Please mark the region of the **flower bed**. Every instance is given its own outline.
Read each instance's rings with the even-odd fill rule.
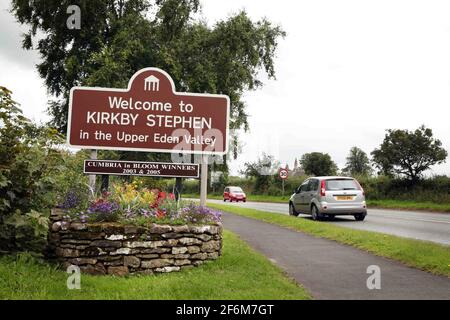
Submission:
[[[222,229],[219,213],[208,208],[197,206],[192,203],[181,204],[175,201],[172,196],[155,190],[139,189],[129,185],[115,186],[112,193],[105,193],[99,198],[84,204],[77,200],[77,196],[73,192],[66,197],[59,208],[52,210],[51,220],[49,230],[47,257],[65,265],[78,265],[83,273],[125,275],[129,273],[139,273],[170,272],[201,265],[204,261],[217,259],[221,255],[222,241]]]

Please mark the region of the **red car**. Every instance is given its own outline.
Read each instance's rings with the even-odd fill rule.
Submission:
[[[228,200],[231,202],[234,201],[239,202],[237,201],[241,201],[246,202],[246,195],[240,187],[234,187],[232,186],[224,188],[223,199],[224,202]]]

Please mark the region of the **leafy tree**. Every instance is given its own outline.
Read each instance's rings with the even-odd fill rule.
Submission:
[[[345,159],[347,160],[345,168],[343,170],[346,174],[355,175],[368,175],[372,172],[372,168],[371,168],[369,159],[367,155],[364,151],[359,148],[355,146],[351,148],[348,157]]]
[[[212,182],[211,185],[212,192],[218,192],[223,191],[224,188],[228,185],[229,177],[227,172],[216,172],[218,173],[215,180],[214,181],[211,179]]]
[[[263,153],[256,162],[246,162],[244,165],[244,170],[241,171],[241,174],[243,174],[247,177],[251,177],[255,179],[254,190],[252,191],[262,193],[266,192],[270,184],[273,180],[273,176],[277,171],[281,164],[271,155]]]
[[[53,191],[57,186],[53,175],[62,170],[62,154],[54,146],[62,142],[62,137],[54,130],[44,127],[36,126],[24,117],[16,102],[12,100],[10,91],[4,87],[0,87],[0,117],[1,121],[0,132],[0,250],[35,249],[44,244],[48,223],[46,216],[37,211],[47,209],[54,204]]]
[[[257,78],[262,68],[271,79],[275,76],[273,59],[279,38],[285,35],[281,28],[264,19],[253,23],[244,10],[211,27],[204,22],[193,19],[193,15],[199,11],[199,0],[128,0],[94,1],[85,0],[56,2],[12,0],[12,10],[19,22],[30,25],[30,31],[24,35],[23,44],[24,49],[38,48],[43,60],[37,67],[50,92],[57,96],[57,100],[50,102],[49,109],[53,123],[62,132],[66,131],[67,113],[67,100],[70,88],[77,85],[117,87],[125,87],[132,74],[143,67],[153,66],[162,68],[171,74],[179,91],[221,93],[229,95],[231,102],[231,128],[247,128],[248,124],[242,95],[244,91],[259,88],[263,83]],[[81,30],[67,30],[66,21],[69,16],[66,12],[67,5],[77,4],[81,9]],[[38,36],[36,31],[43,31]]]
[[[391,129],[387,130],[384,140],[378,149],[372,151],[373,160],[382,173],[388,175],[398,174],[406,176],[410,181],[415,182],[420,179],[423,172],[427,170],[433,165],[444,163],[447,156],[447,151],[441,147],[442,144],[440,140],[433,138],[432,130],[423,125],[414,131],[396,129],[396,130]]]
[[[300,160],[300,163],[306,174],[310,175],[319,176],[324,176],[335,175],[337,171],[337,166],[332,160],[329,154],[325,153],[315,152],[307,153],[302,156]]]

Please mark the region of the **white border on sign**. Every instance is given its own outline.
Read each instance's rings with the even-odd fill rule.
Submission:
[[[87,87],[78,86],[70,88],[68,115],[67,134],[67,143],[69,147],[84,149],[113,150],[149,152],[174,153],[195,154],[218,155],[226,155],[228,152],[228,148],[230,109],[230,100],[227,95],[215,94],[189,93],[179,92],[175,91],[175,85],[172,78],[168,73],[161,69],[153,67],[147,67],[140,70],[133,74],[128,83],[128,87],[126,89],[120,88]],[[73,91],[77,89],[97,91],[99,90],[117,92],[129,92],[134,79],[141,73],[147,71],[156,71],[165,75],[170,81],[172,88],[172,93],[176,96],[186,95],[191,96],[216,97],[221,98],[225,98],[227,101],[226,124],[225,140],[224,138],[225,147],[224,151],[212,151],[190,150],[163,149],[118,147],[98,146],[90,146],[74,145],[70,143],[72,111],[72,105]]]
[[[159,177],[167,177],[194,178],[199,178],[199,170],[200,172],[199,164],[187,163],[181,163],[159,162],[154,162],[138,161],[134,161],[112,160],[90,159],[86,159],[85,161],[84,159],[83,172],[84,174],[95,175],[103,175],[101,174],[110,175],[116,175],[139,176],[145,176],[150,177],[148,176]],[[89,161],[96,161],[111,162],[134,163],[160,164],[175,165],[187,165],[196,166],[197,168],[197,175],[195,176],[183,176],[181,177],[177,175],[157,175],[135,174],[114,173],[110,173],[104,172],[106,173],[98,172],[86,172],[85,168],[86,166],[86,162]]]
[[[282,167],[279,171],[279,177],[282,179],[287,179],[289,175],[289,171],[287,169],[283,168]],[[284,176],[286,177],[282,177],[281,175],[283,171],[286,175]]]

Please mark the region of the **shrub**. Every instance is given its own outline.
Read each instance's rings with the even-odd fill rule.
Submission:
[[[54,129],[37,126],[24,117],[16,102],[12,100],[10,90],[0,86],[0,221],[0,250],[10,251],[21,250],[41,250],[45,241],[41,232],[50,208],[55,204],[55,189],[58,187],[54,176],[63,170],[63,152],[55,147],[64,140]]]

